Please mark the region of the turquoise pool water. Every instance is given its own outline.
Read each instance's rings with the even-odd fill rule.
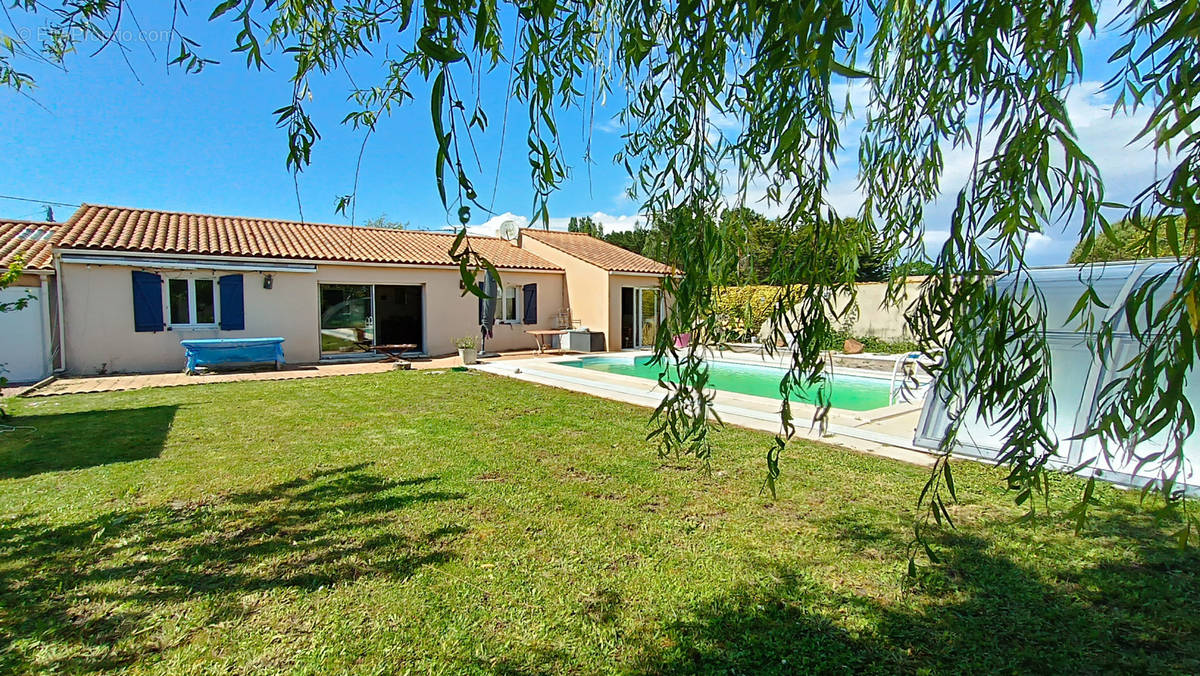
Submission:
[[[717,361],[711,361],[710,366],[710,385],[717,390],[779,399],[779,384],[784,372],[782,368]],[[831,377],[831,406],[859,412],[889,406],[889,383],[886,379],[840,374]],[[574,361],[558,362],[563,365],[654,380],[658,379],[659,367],[650,365],[651,357],[584,357]],[[816,403],[816,387],[792,393],[791,400],[804,403]]]

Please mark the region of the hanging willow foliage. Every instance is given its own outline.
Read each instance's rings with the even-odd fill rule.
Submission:
[[[774,492],[784,451],[794,429],[787,393],[822,381],[827,356],[821,348],[854,290],[856,259],[867,233],[899,264],[918,258],[929,202],[940,193],[946,151],[974,150],[975,160],[946,228],[950,233],[910,315],[910,324],[925,349],[945,351],[939,376],[949,392],[952,426],[921,499],[928,520],[949,518],[944,501],[955,498],[949,453],[964,412],[977,409],[1010,421],[1002,454],[1017,501],[1032,510],[1047,489],[1046,464],[1057,444],[1046,418],[1053,407],[1043,297],[1025,271],[1029,238],[1065,223],[1078,224],[1082,242],[1109,237],[1108,217],[1128,218],[1177,261],[1157,302],[1146,291],[1131,295],[1123,312],[1142,350],[1106,392],[1094,434],[1115,455],[1154,435],[1167,435],[1169,446],[1152,464],[1169,499],[1183,466],[1183,442],[1194,430],[1194,416],[1182,388],[1200,351],[1200,275],[1194,250],[1179,246],[1200,234],[1200,77],[1200,17],[1192,1],[1131,1],[1111,9],[1112,23],[1098,28],[1097,6],[1087,0],[1032,0],[743,2],[735,0],[541,0],[521,3],[492,0],[229,0],[213,4],[209,20],[234,23],[234,50],[261,69],[272,55],[292,62],[293,98],[276,112],[288,136],[290,169],[306,167],[320,135],[305,108],[311,80],[359,58],[380,64],[381,78],[349,92],[354,109],[343,121],[369,134],[393,109],[412,100],[414,77],[428,83],[428,106],[438,147],[431,168],[444,206],[466,224],[481,205],[471,160],[474,136],[488,132],[491,117],[479,94],[483,79],[497,80],[527,112],[526,144],[536,217],[548,221],[550,197],[578,158],[568,157],[558,116],[568,106],[580,109],[589,128],[597,100],[619,101],[625,144],[615,160],[626,168],[645,214],[667,224],[660,247],[680,272],[664,282],[674,304],[655,346],[668,394],[654,416],[651,434],[667,451],[709,460],[712,404],[702,352],[720,336],[713,288],[738,282],[746,233],[720,226],[716,214],[760,193],[782,208],[781,222],[809,243],[800,254],[775,257],[771,279],[786,283],[769,324],[791,356],[782,384],[781,432],[767,454],[767,487]],[[1099,28],[1118,39],[1111,57],[1119,109],[1147,108],[1149,121],[1139,137],[1174,165],[1127,206],[1108,203],[1097,167],[1079,146],[1064,101],[1083,74],[1083,45]],[[18,0],[15,9],[43,17],[46,41],[36,45],[7,35],[0,53],[0,82],[23,91],[34,78],[18,69],[22,58],[60,64],[85,40],[106,40],[132,15],[132,1],[80,0],[51,3]],[[857,216],[870,232],[845,233],[828,198],[852,86],[866,93],[865,127],[857,143],[864,205]],[[215,62],[172,24],[172,64],[194,72]],[[461,236],[454,245],[468,289],[474,285],[470,268],[488,265]],[[1115,324],[1086,325],[1101,359],[1110,359]],[[989,280],[995,271],[1014,272],[1023,294],[993,294]],[[1081,325],[1101,300],[1089,290],[1075,307]],[[679,349],[670,338],[685,332],[697,338]],[[338,208],[353,208],[354,194],[341,197]]]

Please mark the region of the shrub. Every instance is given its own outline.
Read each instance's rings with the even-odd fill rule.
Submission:
[[[727,338],[734,342],[746,341],[752,337],[757,336],[761,326],[766,322],[775,306],[782,290],[780,286],[752,286],[722,287],[715,292],[714,311],[723,318],[723,324],[728,333]]]
[[[745,342],[758,335],[760,328],[768,319],[779,299],[783,287],[759,285],[752,286],[722,287],[715,292],[714,310],[720,316],[725,340],[732,342]],[[844,328],[828,336],[823,347],[829,350],[841,351],[846,340],[852,337],[863,344],[865,352],[894,354],[917,350],[916,342],[906,340],[890,340],[872,336],[855,336]]]

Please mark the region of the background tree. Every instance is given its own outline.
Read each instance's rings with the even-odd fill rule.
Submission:
[[[590,216],[582,217],[570,217],[567,231],[586,234],[598,238],[603,238],[604,234],[602,225]]]
[[[352,86],[346,123],[368,135],[391,111],[420,94],[429,110],[436,150],[432,167],[440,200],[464,227],[451,246],[467,291],[481,295],[473,272],[492,265],[473,249],[465,228],[478,204],[474,135],[486,133],[491,118],[479,95],[481,77],[502,82],[524,115],[535,219],[549,225],[549,197],[569,175],[574,144],[562,143],[555,111],[604,98],[620,108],[624,147],[613,159],[629,173],[632,195],[653,224],[646,246],[681,272],[663,281],[674,302],[655,350],[677,370],[651,429],[663,452],[711,458],[708,373],[700,340],[678,349],[670,335],[716,336],[713,289],[739,280],[748,239],[714,221],[725,203],[744,203],[752,188],[776,205],[793,254],[774,258],[770,278],[795,280],[776,304],[771,331],[790,346],[779,434],[766,456],[766,487],[774,492],[783,452],[794,431],[788,395],[822,379],[825,345],[838,326],[827,313],[829,298],[851,296],[866,238],[847,229],[830,200],[832,171],[845,149],[848,84],[864,88],[871,103],[857,145],[863,203],[856,217],[877,240],[879,256],[900,267],[923,256],[910,245],[922,239],[928,204],[942,192],[948,150],[965,148],[973,157],[944,228],[948,233],[908,320],[926,350],[941,350],[940,383],[953,393],[948,432],[920,500],[925,525],[949,515],[944,503],[955,498],[950,463],[960,421],[977,407],[1009,417],[1002,448],[1007,486],[1032,515],[1049,485],[1045,464],[1058,447],[1046,419],[1054,404],[1044,308],[1030,299],[990,293],[991,272],[1006,271],[1028,282],[1025,249],[1031,237],[1073,222],[1085,241],[1096,241],[1112,212],[1143,227],[1168,214],[1182,217],[1166,251],[1178,261],[1150,283],[1169,284],[1166,300],[1131,294],[1123,315],[1148,318],[1129,329],[1141,350],[1121,368],[1092,433],[1109,453],[1128,457],[1151,430],[1171,442],[1142,470],[1162,477],[1155,485],[1171,498],[1195,420],[1183,386],[1196,364],[1194,307],[1200,294],[1200,260],[1184,246],[1200,233],[1200,136],[1194,129],[1200,114],[1200,19],[1189,0],[1131,0],[1107,13],[1103,27],[1090,0],[879,2],[746,3],[741,0],[679,3],[639,0],[549,2],[316,0],[279,3],[213,0],[210,20],[234,21],[233,49],[253,67],[290,67],[291,96],[275,113],[288,139],[287,167],[298,172],[310,163],[318,126],[306,110],[311,81],[359,58],[378,66],[379,78]],[[1083,47],[1100,29],[1106,32],[1118,109],[1148,108],[1138,139],[1164,154],[1168,167],[1127,206],[1110,202],[1095,163],[1080,149],[1065,98],[1083,79]],[[106,46],[132,15],[134,1],[15,2],[9,17],[44,11],[39,44],[6,34],[0,57],[0,83],[24,90],[34,83],[17,61],[62,63],[90,38]],[[173,64],[194,73],[216,62],[172,24]],[[1099,361],[1111,368],[1114,323],[1092,326]],[[1079,317],[1104,310],[1091,289],[1079,297]],[[353,208],[354,192],[338,197],[339,209]],[[889,289],[898,294],[902,281],[893,271]]]
[[[928,276],[935,273],[936,269],[933,263],[923,260],[912,260],[892,267],[892,274],[897,276],[904,277]]]
[[[882,282],[890,279],[893,265],[892,256],[885,248],[876,233],[856,219],[847,219],[853,221],[853,227],[860,229],[863,239],[859,252],[855,277],[857,282]]]
[[[644,226],[638,226],[629,231],[610,232],[603,237],[605,241],[635,253],[645,255],[646,245],[648,234],[648,228]]]
[[[813,224],[803,224],[797,228],[791,228],[781,219],[770,219],[744,206],[727,210],[722,215],[722,226],[734,236],[746,238],[744,269],[748,275],[746,282],[783,285],[803,282],[801,275],[791,274],[781,277],[779,273],[790,269],[785,260],[798,256],[798,248],[803,247],[814,238]],[[890,262],[875,233],[857,218],[842,218],[835,224],[844,237],[859,244],[855,261],[854,280],[858,282],[870,282],[885,281],[889,278]],[[838,261],[828,260],[821,265],[836,266]]]
[[[1082,239],[1073,250],[1068,261],[1072,263],[1084,263],[1134,260],[1170,256],[1172,251],[1177,249],[1192,257],[1197,254],[1197,239],[1194,232],[1189,231],[1181,217],[1163,217],[1139,222],[1134,220],[1123,219],[1095,236]],[[1176,238],[1177,242],[1173,248],[1172,238]]]
[[[771,266],[772,260],[777,251],[784,247],[788,239],[785,227],[776,220],[768,219],[761,214],[747,207],[736,207],[725,210],[721,216],[721,226],[729,232],[731,237],[744,238],[746,242],[741,264],[746,284],[766,283],[771,275]]]
[[[391,220],[385,212],[376,217],[368,220],[364,223],[364,227],[383,228],[401,230],[407,229],[409,224],[405,222]]]

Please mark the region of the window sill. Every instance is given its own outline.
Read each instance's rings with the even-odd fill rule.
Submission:
[[[219,330],[219,325],[215,324],[210,325],[168,325],[167,329],[171,331],[190,332],[211,331],[215,331]]]

